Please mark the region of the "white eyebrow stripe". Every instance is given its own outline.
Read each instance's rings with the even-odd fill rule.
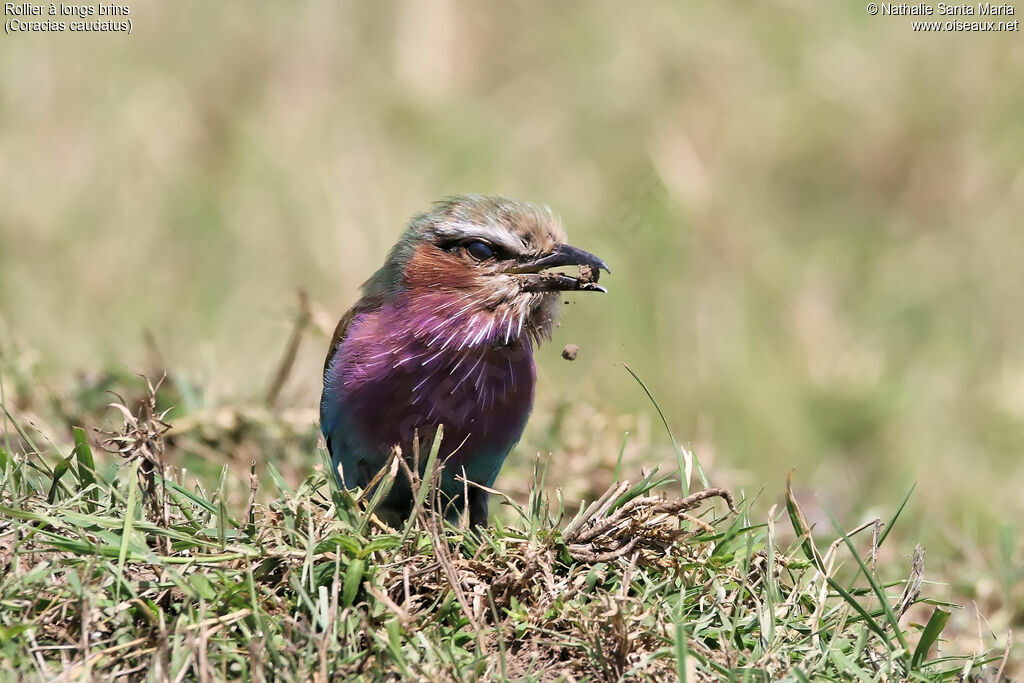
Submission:
[[[522,255],[528,253],[525,245],[517,236],[506,228],[490,225],[483,225],[459,222],[446,222],[435,227],[435,234],[444,239],[481,239],[497,246],[514,255]]]

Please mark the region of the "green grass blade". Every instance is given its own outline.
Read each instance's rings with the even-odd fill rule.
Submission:
[[[227,543],[227,530],[229,525],[236,528],[239,526],[234,520],[229,520],[229,513],[226,506],[226,482],[228,474],[228,465],[222,467],[221,475],[218,487],[216,526],[218,539],[222,552],[225,548]]]
[[[654,406],[668,434],[674,449],[681,479],[682,496],[689,496],[689,484],[694,463],[705,488],[710,484],[703,471],[699,462],[692,452],[686,455],[675,438],[667,419],[664,413],[643,380],[624,362],[623,366],[638,383],[644,391]]]
[[[829,510],[824,509],[837,532],[839,533],[850,552],[853,556],[876,596],[881,604],[888,622],[903,649],[909,651],[906,640],[884,589],[878,582],[863,560],[849,536],[841,529]]]
[[[802,507],[793,493],[792,484],[792,469],[787,477],[786,490],[786,506],[794,531],[798,538],[803,537],[801,544],[805,557],[814,563],[817,568],[823,575],[827,573],[825,568],[823,559],[815,544],[811,535],[811,529]]]
[[[949,611],[936,608],[929,619],[922,633],[912,658],[912,668],[917,669],[922,665],[930,649],[940,636],[951,614]]]
[[[851,675],[863,683],[872,683],[873,679],[854,661],[844,653],[837,649],[830,649],[829,654],[842,676],[843,680],[850,680]]]
[[[397,475],[397,462],[395,462],[393,468],[379,481],[370,498],[365,508],[365,512],[361,515],[361,519],[356,529],[356,535],[362,536],[366,529],[373,513],[390,492],[394,485]]]
[[[124,567],[128,552],[129,540],[133,531],[138,495],[138,472],[141,460],[136,459],[133,464],[128,483],[129,488],[122,530],[121,542],[118,557],[117,571],[118,575],[118,586],[116,590],[115,598],[120,600],[121,586],[125,583],[124,572]]]
[[[424,472],[414,500],[414,514],[410,515],[406,523],[402,538],[403,545],[410,533],[416,518],[415,512],[421,508],[428,494],[437,463],[441,443],[444,431],[443,425],[439,425],[433,439]]]
[[[684,595],[680,594],[680,598],[676,610],[675,618],[674,641],[674,651],[676,659],[676,667],[678,679],[681,683],[687,683],[688,679],[687,669],[688,651],[686,636],[686,628],[683,616]]]
[[[617,482],[621,480],[621,474],[623,458],[629,435],[629,432],[625,432],[619,450],[613,474],[613,481]]]
[[[27,433],[20,424],[9,411],[5,404],[0,401],[0,408],[6,417],[15,428],[17,432],[33,452],[37,453],[41,453],[34,441]],[[9,450],[11,445],[7,444]]]
[[[350,561],[345,574],[342,591],[342,607],[351,607],[354,602],[365,571],[365,562],[361,559],[355,558]]]
[[[890,532],[894,526],[897,520],[907,504],[916,487],[916,483],[911,486],[911,487],[900,505],[893,516],[880,535],[878,542],[878,546],[881,547]]]
[[[278,469],[269,461],[266,464],[266,470],[274,484],[278,489],[289,497],[295,497],[295,492],[285,480]]]
[[[195,505],[200,507],[208,513],[216,513],[218,509],[216,505],[202,496],[182,486],[178,483],[170,479],[162,479],[163,484],[166,486],[167,490],[178,496],[182,496]]]
[[[52,505],[56,500],[58,492],[61,487],[61,480],[70,468],[70,464],[73,456],[69,456],[60,460],[53,471],[52,480],[47,497],[47,502]]]
[[[77,474],[80,485],[83,489],[87,489],[96,483],[94,457],[84,429],[79,426],[73,427],[74,453],[77,464]],[[90,509],[91,511],[94,507],[98,498],[98,491],[94,489],[89,491]]]
[[[829,586],[839,593],[843,598],[861,617],[869,628],[882,638],[886,645],[891,650],[893,649],[891,640],[882,627],[858,601],[845,589],[840,584],[830,577],[826,576],[826,580]]]

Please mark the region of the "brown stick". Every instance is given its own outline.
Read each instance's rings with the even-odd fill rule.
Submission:
[[[307,293],[304,289],[298,290],[299,310],[292,332],[272,383],[265,398],[265,406],[273,408],[284,385],[290,375],[296,359],[303,335],[311,320],[312,316]]]

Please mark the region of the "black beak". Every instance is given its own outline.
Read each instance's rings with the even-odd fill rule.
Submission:
[[[560,244],[549,253],[531,261],[517,263],[509,272],[519,274],[524,291],[594,291],[607,292],[605,288],[597,284],[600,270],[611,272],[603,260],[588,252],[569,245]],[[563,273],[541,272],[547,269],[564,266],[580,266],[580,277],[572,277]]]
[[[591,267],[596,271],[602,269],[610,273],[608,266],[598,257],[585,251],[569,245],[560,244],[550,253],[532,262],[528,265],[538,271],[549,268],[562,266],[583,265]]]

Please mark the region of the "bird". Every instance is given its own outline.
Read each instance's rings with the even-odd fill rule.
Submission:
[[[416,439],[422,449],[443,425],[438,461],[442,466],[440,484],[449,520],[467,510],[471,529],[487,524],[489,491],[473,484],[491,488],[509,452],[518,444],[533,407],[536,378],[533,348],[549,338],[563,291],[608,291],[597,282],[600,269],[610,273],[603,259],[568,244],[560,221],[549,208],[502,196],[460,195],[436,201],[428,211],[413,217],[379,269],[362,285],[362,296],[337,323],[325,362],[319,418],[336,480],[344,489],[366,488],[387,463],[395,445],[409,463]],[[398,477],[374,512],[393,525],[413,514],[414,496],[408,477]],[[551,269],[578,266],[578,277]]]

